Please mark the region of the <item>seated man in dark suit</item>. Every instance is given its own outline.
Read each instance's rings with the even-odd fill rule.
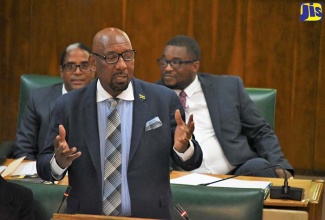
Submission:
[[[8,182],[0,175],[0,219],[7,220],[34,220],[35,216],[33,204],[33,193],[30,189],[25,187],[18,184]]]
[[[50,121],[50,113],[54,105],[56,99],[61,95],[89,84],[94,77],[94,72],[90,69],[88,59],[91,51],[88,47],[81,43],[75,43],[68,46],[61,55],[60,64],[60,74],[64,82],[50,86],[44,87],[32,91],[29,97],[26,108],[25,114],[20,123],[16,135],[16,140],[14,144],[13,155],[14,158],[18,158],[24,156],[29,160],[36,160],[37,156],[44,144]]]
[[[160,68],[162,78],[158,83],[172,89],[179,95],[185,111],[186,119],[193,113],[196,127],[194,133],[196,140],[198,140],[203,152],[203,161],[200,167],[192,172],[204,173],[223,174],[245,175],[249,173],[254,176],[275,177],[284,177],[284,172],[277,164],[283,167],[288,177],[293,176],[293,168],[285,158],[281,149],[276,135],[257,110],[245,89],[242,81],[239,77],[226,75],[221,76],[199,73],[200,61],[200,48],[198,43],[193,39],[187,36],[181,35],[173,38],[167,42],[162,53],[162,57],[157,60]],[[274,167],[256,172],[259,169],[265,168],[270,166],[276,166]]]

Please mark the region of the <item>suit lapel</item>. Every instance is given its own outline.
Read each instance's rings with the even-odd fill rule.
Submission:
[[[85,100],[80,101],[84,103],[82,110],[85,118],[91,118],[96,120],[83,120],[84,124],[83,126],[85,130],[85,135],[87,135],[86,142],[91,159],[95,167],[97,172],[98,180],[101,181],[101,167],[99,157],[100,159],[100,152],[99,145],[100,147],[97,119],[96,87],[96,79],[87,89],[86,93],[84,96]],[[130,148],[129,163],[130,163],[135,154],[145,127],[147,111],[148,107],[146,101],[146,96],[144,93],[139,80],[133,78],[132,81],[134,89],[133,117],[132,131],[132,135]]]
[[[93,80],[93,81],[86,89],[85,95],[81,101],[84,105],[82,107],[82,114],[84,117],[83,122],[83,126],[86,144],[88,151],[97,173],[98,181],[101,181],[101,172],[100,149],[100,145],[97,118],[98,117],[97,113],[96,90],[97,80]]]
[[[200,75],[198,75],[206,101],[209,112],[213,126],[215,132],[218,139],[220,140],[221,136],[220,125],[220,120],[219,107],[218,103],[220,103],[220,99],[217,86],[211,80],[207,79]]]
[[[148,107],[146,101],[146,97],[143,91],[139,80],[133,78],[132,83],[133,81],[134,93],[133,114],[132,136],[131,140],[130,153],[129,160],[129,164],[135,153],[140,141],[142,134],[144,131],[146,121],[147,109]]]

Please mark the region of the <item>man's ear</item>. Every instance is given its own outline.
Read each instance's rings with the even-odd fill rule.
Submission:
[[[200,61],[195,61],[194,63],[193,61],[192,68],[193,72],[197,73],[199,70],[200,65]]]
[[[61,65],[59,66],[59,70],[61,78],[63,78],[63,76],[64,72],[63,74],[63,69]]]
[[[89,59],[89,62],[91,70],[94,72],[96,71],[96,61],[94,57],[95,56],[91,54],[88,59]]]

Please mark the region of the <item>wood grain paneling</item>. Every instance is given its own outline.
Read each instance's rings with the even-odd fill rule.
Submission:
[[[64,48],[68,45],[74,42],[81,42],[91,47],[93,36],[100,30],[109,26],[115,26],[123,29],[123,22],[125,19],[122,15],[122,6],[123,1],[99,1],[95,0],[83,1],[76,1],[62,0],[52,1],[32,0],[31,28],[30,49],[29,53],[30,61],[30,72],[35,73],[42,73],[50,75],[59,75],[59,58]],[[42,60],[41,66],[39,60]],[[111,8],[115,10],[108,10]]]
[[[278,90],[277,103],[276,124],[275,129],[279,137],[284,152],[296,169],[312,169],[313,150],[314,148],[316,95],[317,87],[317,61],[319,58],[318,50],[320,42],[319,34],[321,22],[308,22],[304,23],[300,21],[296,11],[299,9],[299,4],[295,3],[279,2],[275,4],[271,1],[250,1],[247,7],[248,13],[247,28],[248,32],[247,37],[246,64],[245,80],[246,86],[267,87],[275,88]],[[315,66],[310,65],[311,60],[315,58]],[[269,16],[270,12],[275,16]],[[314,72],[313,74],[306,74]]]
[[[195,38],[201,46],[201,71],[213,74],[231,74],[241,76],[247,87],[263,87],[274,88],[278,90],[275,129],[285,155],[297,170],[325,172],[325,148],[323,139],[325,127],[325,85],[324,65],[325,55],[325,29],[324,22],[303,22],[299,20],[300,0],[283,1],[279,0],[230,0],[226,1],[220,0],[136,0],[65,0],[47,1],[37,0],[9,1],[1,0],[0,13],[0,72],[2,77],[1,86],[0,108],[1,112],[0,141],[11,140],[15,138],[18,104],[20,77],[21,73],[35,73],[49,75],[58,75],[59,57],[63,49],[69,44],[75,42],[82,42],[91,47],[93,36],[100,30],[106,27],[113,26],[123,29],[127,32],[132,42],[133,48],[137,50],[135,69],[135,77],[154,83],[161,77],[155,60],[160,57],[165,43],[174,35],[185,34]]]
[[[324,138],[325,134],[325,81],[325,64],[324,60],[325,56],[325,26],[322,24],[320,34],[320,42],[318,64],[318,77],[317,90],[315,91],[317,95],[316,116],[315,114],[316,121],[315,128],[316,132],[315,139],[313,164],[314,166],[312,170],[318,172],[324,172],[325,168],[325,142]],[[310,65],[314,65],[316,63],[312,61]]]
[[[9,140],[13,140],[15,137],[15,133],[17,125],[18,102],[19,96],[19,87],[20,85],[19,80],[21,72],[26,72],[29,68],[28,57],[30,33],[30,1],[23,1],[19,4],[13,1],[6,1],[2,0],[0,10],[0,44],[1,42],[0,51],[0,72],[1,76],[0,91],[1,95],[0,100],[1,105],[0,110],[1,114],[0,129],[0,141]]]

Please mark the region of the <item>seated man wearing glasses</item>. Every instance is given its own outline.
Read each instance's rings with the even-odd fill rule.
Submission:
[[[179,96],[184,108],[186,119],[191,115],[194,115],[195,129],[194,134],[202,149],[203,153],[203,161],[200,167],[192,172],[203,173],[241,175],[247,175],[269,177],[292,177],[294,170],[285,157],[281,149],[277,136],[258,111],[246,91],[242,81],[238,76],[222,75],[213,75],[199,72],[200,62],[200,47],[197,41],[185,35],[179,35],[171,39],[166,43],[162,53],[162,57],[157,60],[160,67],[161,79],[158,83],[174,90]],[[278,165],[278,164],[285,169],[285,173]],[[269,169],[264,169],[267,167],[272,167]]]
[[[36,160],[38,154],[41,150],[44,144],[50,121],[50,113],[57,98],[62,95],[73,90],[81,88],[90,83],[94,77],[94,73],[91,69],[88,61],[91,51],[88,47],[81,43],[75,43],[68,46],[62,53],[60,61],[60,75],[63,79],[63,83],[53,85],[36,89],[31,92],[26,107],[25,114],[18,127],[16,135],[16,140],[14,144],[13,155],[14,158],[19,158],[25,155],[27,160]]]

